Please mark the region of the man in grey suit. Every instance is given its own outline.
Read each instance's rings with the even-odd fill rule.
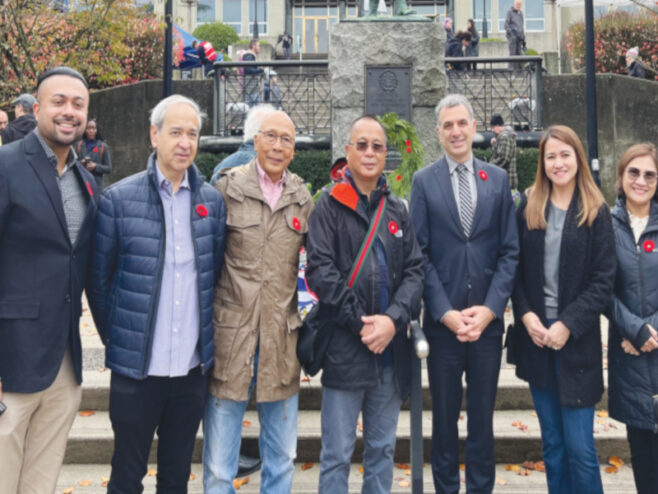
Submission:
[[[466,373],[467,391],[468,437],[466,444],[466,484],[468,493],[491,493],[494,485],[495,469],[493,446],[493,411],[501,360],[504,311],[513,286],[519,251],[514,209],[506,172],[499,167],[480,161],[473,156],[471,147],[476,128],[471,105],[463,95],[454,94],[443,98],[436,108],[438,137],[445,151],[443,158],[419,171],[414,176],[410,204],[412,223],[425,258],[424,327],[430,346],[428,370],[433,406],[432,465],[436,493],[457,494],[460,486],[457,425],[462,398],[462,375]]]
[[[505,29],[509,52],[509,56],[517,56],[522,55],[525,50],[526,46],[524,27],[524,19],[523,14],[521,11],[522,0],[514,0],[514,4],[509,10],[506,15],[505,22]],[[521,65],[517,62],[510,62],[508,65],[511,70],[519,69]]]

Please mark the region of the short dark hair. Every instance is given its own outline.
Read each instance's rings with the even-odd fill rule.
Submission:
[[[379,125],[382,130],[384,135],[385,141],[387,141],[387,137],[386,130],[381,122],[374,115],[366,114],[355,119],[351,124],[348,131],[348,139],[352,140],[351,139],[354,128],[357,123],[363,120],[369,120],[374,122]]]
[[[494,126],[504,126],[504,121],[501,115],[499,114],[494,114],[491,119],[489,124],[493,127]]]
[[[41,84],[47,79],[53,76],[58,75],[63,75],[75,78],[81,81],[87,89],[89,88],[88,84],[86,80],[83,75],[74,69],[66,66],[58,66],[47,70],[38,76],[36,89],[38,90]]]

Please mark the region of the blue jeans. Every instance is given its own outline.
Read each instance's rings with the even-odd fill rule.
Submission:
[[[402,401],[395,387],[393,368],[389,365],[383,370],[383,380],[381,385],[366,390],[347,390],[324,387],[322,401],[322,444],[319,486],[319,494],[346,494],[348,490],[348,480],[351,458],[355,444],[358,414],[362,410],[364,451],[362,494],[379,494],[390,493],[393,479],[393,458],[395,449],[397,422]]]
[[[543,389],[532,386],[530,388],[541,429],[543,459],[545,463],[549,494],[602,494],[603,492],[595,444],[593,435],[594,407],[572,408],[560,405],[556,376],[554,373],[547,388]]]
[[[204,494],[234,494],[233,480],[237,474],[241,437],[242,422],[248,401],[219,400],[210,395],[207,403],[203,426],[204,435],[203,456],[204,478]],[[290,494],[294,471],[294,460],[296,456],[297,437],[298,393],[283,401],[257,403],[257,407],[260,425],[259,445],[262,462],[260,490],[261,494]]]

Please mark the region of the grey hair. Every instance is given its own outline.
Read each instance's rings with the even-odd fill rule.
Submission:
[[[470,119],[473,120],[474,116],[473,108],[468,99],[464,96],[460,94],[449,94],[442,99],[435,108],[435,112],[437,120],[439,123],[440,112],[445,108],[452,108],[461,105],[467,109]]]
[[[244,128],[243,141],[246,142],[254,139],[260,128],[263,121],[267,115],[276,111],[276,110],[271,104],[263,103],[250,108],[245,119]]]
[[[158,131],[162,130],[162,126],[165,118],[167,109],[171,106],[176,104],[183,103],[187,104],[197,113],[199,131],[201,130],[202,124],[202,120],[206,115],[201,111],[199,105],[193,100],[180,94],[174,94],[162,100],[151,110],[150,119],[150,124],[156,127]]]

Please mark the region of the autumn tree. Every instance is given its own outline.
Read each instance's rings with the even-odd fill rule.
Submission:
[[[162,76],[163,26],[152,14],[134,4],[133,0],[79,0],[74,9],[65,12],[39,0],[0,0],[0,104],[5,103],[19,93],[33,91],[37,75],[48,67],[56,65],[68,65],[78,70],[88,78],[91,88],[102,88]]]

